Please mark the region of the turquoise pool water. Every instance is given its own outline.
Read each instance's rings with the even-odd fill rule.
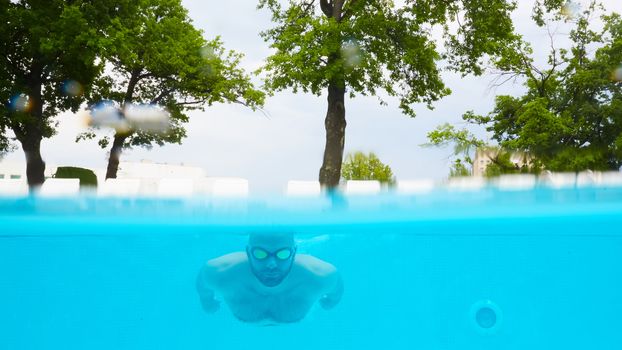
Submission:
[[[504,192],[491,189],[475,192],[436,192],[413,196],[392,194],[362,197],[211,199],[102,199],[83,197],[70,199],[0,198],[0,349],[349,349],[620,349],[622,345],[622,188],[586,188],[581,189]],[[263,327],[239,322],[225,305],[216,314],[206,314],[202,309],[194,286],[197,273],[207,259],[244,249],[249,231],[296,232],[299,252],[312,254],[337,266],[346,287],[340,304],[329,312],[315,306],[300,323]]]

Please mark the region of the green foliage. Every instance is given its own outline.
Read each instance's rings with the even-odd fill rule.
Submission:
[[[488,177],[495,177],[504,174],[508,174],[529,173],[529,167],[521,167],[513,162],[512,163],[511,156],[511,152],[499,150],[495,156],[490,159],[491,163],[486,167],[485,176]]]
[[[274,51],[259,72],[265,73],[265,86],[270,93],[288,89],[319,94],[328,89],[328,110],[325,124],[327,133],[324,160],[320,173],[322,185],[335,186],[338,181],[345,137],[345,119],[344,96],[347,92],[351,98],[360,95],[380,96],[383,92],[399,100],[399,106],[404,114],[414,117],[416,104],[423,103],[431,109],[433,103],[451,92],[445,85],[441,77],[441,65],[462,75],[482,73],[487,60],[500,61],[512,54],[521,42],[514,30],[510,14],[517,7],[514,0],[406,0],[398,6],[393,1],[381,0],[299,1],[259,0],[259,8],[267,8],[276,26],[261,33]],[[559,0],[546,0],[537,7],[542,13],[555,8]],[[433,32],[443,33],[439,39]],[[380,98],[381,105],[387,103]]]
[[[376,180],[385,183],[393,184],[395,181],[391,168],[380,161],[374,153],[365,154],[361,152],[356,152],[353,154],[348,154],[342,168],[342,178],[346,180]]]
[[[525,78],[527,91],[522,97],[498,96],[493,111],[486,116],[471,116],[467,121],[486,126],[493,138],[503,149],[527,152],[537,159],[541,166],[551,171],[618,170],[622,164],[622,72],[622,19],[616,14],[601,17],[605,24],[603,31],[595,32],[590,27],[589,18],[599,11],[599,6],[593,2],[574,22],[574,28],[570,33],[571,47],[552,51],[549,56],[549,66],[545,68],[535,67],[529,51],[516,51],[514,60],[506,61],[501,68],[508,74]]]
[[[468,157],[478,148],[485,146],[484,141],[479,139],[466,129],[456,130],[454,126],[447,123],[439,126],[434,130],[428,133],[427,136],[429,143],[423,146],[446,146],[450,144],[454,144],[454,155],[461,155]]]
[[[450,168],[449,178],[450,177],[455,177],[470,176],[471,174],[471,170],[464,164],[462,160],[458,158],[459,159],[455,159],[454,163]]]
[[[0,152],[10,150],[11,145],[5,133],[10,129],[21,144],[26,156],[28,180],[30,186],[40,185],[44,180],[45,165],[40,152],[41,140],[55,135],[57,123],[53,118],[63,111],[76,111],[89,95],[93,93],[93,82],[104,67],[97,59],[101,52],[103,33],[110,21],[129,0],[112,0],[100,1],[78,0],[73,1],[53,0],[42,1],[26,0],[2,0],[0,4],[0,105]]]
[[[471,170],[472,156],[477,149],[486,146],[485,142],[479,139],[465,128],[458,130],[452,125],[446,123],[439,126],[434,130],[426,134],[429,142],[423,145],[425,147],[444,147],[454,144],[453,155],[456,159],[450,169],[450,177],[471,175]],[[474,114],[468,111],[465,115],[469,116]]]
[[[6,136],[6,128],[1,128],[0,126],[0,159],[2,159],[4,155],[10,152],[14,149],[14,145],[12,144],[10,139]]]
[[[106,2],[48,0],[50,1],[4,1],[0,4],[0,53],[0,128],[4,141],[7,128],[12,129],[19,141],[23,142],[32,138],[46,138],[54,135],[56,126],[52,119],[59,113],[67,110],[76,111],[84,100],[84,96],[90,93],[93,80],[103,67],[95,61],[101,47],[100,32],[119,2],[110,0]],[[84,89],[80,94],[64,94],[63,86],[68,80],[78,81]],[[21,95],[23,99],[22,108],[17,108],[11,102]]]
[[[92,97],[91,102],[96,103],[102,100],[113,100],[120,106],[130,102],[135,103],[158,104],[166,107],[170,114],[169,133],[149,133],[134,129],[124,140],[123,147],[162,145],[166,143],[180,143],[186,135],[184,125],[188,120],[188,111],[218,102],[238,102],[254,109],[263,105],[264,93],[253,88],[249,78],[239,66],[242,55],[232,51],[226,51],[219,38],[208,41],[203,38],[203,34],[193,26],[180,0],[140,0],[129,3],[123,14],[113,19],[107,33],[102,57],[110,69],[110,74],[99,76],[96,93]],[[77,141],[96,137],[91,131],[78,136]],[[98,142],[100,146],[106,147],[112,142],[105,137]]]
[[[333,81],[349,88],[350,95],[377,95],[378,90],[384,90],[389,96],[397,96],[400,100],[400,107],[407,115],[414,116],[413,104],[424,102],[431,108],[431,103],[450,93],[442,81],[438,64],[441,59],[445,59],[451,69],[464,73],[482,74],[482,57],[488,55],[495,57],[506,54],[508,45],[518,41],[509,15],[516,5],[511,1],[499,0],[475,1],[468,0],[443,2],[433,1],[408,0],[404,6],[396,6],[393,2],[381,0],[360,1],[356,0],[343,0],[341,8],[333,8],[341,2],[322,1],[318,3],[290,0],[285,8],[276,0],[259,0],[259,7],[270,9],[275,27],[263,32],[262,36],[276,51],[268,59],[262,71],[267,73],[266,86],[271,92],[290,88],[319,95]],[[439,28],[444,33],[442,46],[430,34],[432,28]],[[461,25],[455,28],[449,24],[459,19]]]
[[[54,176],[55,178],[76,179],[74,178],[80,179],[80,187],[96,187],[98,183],[97,182],[97,178],[95,174],[92,170],[83,168],[75,167],[58,167],[56,172]]]

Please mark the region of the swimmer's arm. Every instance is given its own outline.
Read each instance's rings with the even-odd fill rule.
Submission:
[[[343,283],[341,276],[338,271],[335,270],[330,277],[331,283],[327,293],[319,299],[319,303],[322,307],[322,308],[327,310],[333,308],[338,304],[341,299],[343,292],[344,288]]]
[[[215,293],[213,289],[214,272],[214,267],[208,263],[202,268],[197,277],[196,284],[196,288],[203,308],[205,312],[209,313],[213,313],[217,311],[220,307],[220,303],[215,297]]]

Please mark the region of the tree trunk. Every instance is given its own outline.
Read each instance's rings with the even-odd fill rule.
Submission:
[[[115,133],[113,144],[111,149],[107,168],[106,179],[112,178],[116,178],[117,174],[120,157],[123,147],[125,141],[128,135],[120,135],[117,133]]]
[[[45,182],[45,163],[41,157],[40,148],[42,137],[35,132],[29,132],[25,138],[20,139],[20,143],[22,144],[22,148],[25,154],[26,162],[26,170],[28,185],[31,190],[40,186]]]
[[[330,83],[328,89],[328,108],[325,121],[326,136],[326,140],[323,163],[319,173],[319,180],[321,185],[329,189],[333,189],[338,186],[340,180],[344,146],[346,122],[345,117],[345,107],[344,103],[345,93],[345,88],[335,83]]]
[[[26,78],[28,87],[28,92],[30,109],[29,113],[31,118],[28,118],[21,127],[17,123],[13,126],[13,130],[17,138],[20,142],[26,158],[26,172],[28,184],[30,191],[41,186],[45,180],[45,164],[41,156],[40,147],[43,136],[42,129],[45,123],[43,116],[43,107],[42,88],[43,80],[42,76],[43,72],[43,65],[36,59],[34,59],[31,67],[30,72]]]
[[[106,179],[118,177],[117,176],[118,167],[125,140],[131,135],[126,133],[121,135],[117,132],[115,135],[109,158],[106,175]],[[142,67],[138,67],[133,70],[130,77],[124,98],[123,105],[124,106],[132,102],[135,87],[141,79],[140,75],[142,71]]]
[[[341,78],[336,78],[329,83],[328,90],[328,107],[325,121],[326,139],[323,162],[322,166],[319,172],[319,179],[321,186],[331,191],[339,185],[343,155],[346,123],[345,116],[345,81]],[[342,20],[343,0],[320,0],[320,7],[322,11],[328,18],[332,18],[339,23]],[[328,66],[332,66],[337,62],[340,55],[339,51],[329,54]],[[339,74],[344,74],[341,68]]]

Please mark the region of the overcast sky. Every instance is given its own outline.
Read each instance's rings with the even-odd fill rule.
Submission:
[[[324,120],[326,109],[326,95],[316,96],[300,93],[281,92],[267,100],[265,107],[268,116],[237,105],[215,105],[202,112],[193,112],[187,128],[188,136],[181,145],[168,145],[150,150],[137,149],[125,152],[121,161],[139,161],[143,159],[164,163],[183,164],[203,167],[210,176],[244,177],[249,180],[251,193],[280,192],[289,180],[317,180],[325,143]],[[416,108],[417,118],[405,117],[397,107],[397,101],[389,98],[389,106],[380,106],[376,97],[358,97],[346,100],[346,131],[345,152],[360,151],[376,153],[383,163],[390,165],[398,180],[429,178],[439,180],[447,177],[452,150],[421,147],[426,141],[426,134],[442,123],[460,123],[462,114],[468,110],[484,114],[491,110],[496,94],[518,95],[525,89],[519,84],[508,84],[491,90],[490,85],[494,77],[490,75],[474,78],[461,78],[455,74],[444,73],[444,81],[454,93],[434,104],[435,109],[431,111],[422,105]],[[257,1],[249,0],[224,1],[220,0],[183,0],[195,25],[203,30],[208,40],[220,34],[226,48],[244,53],[243,68],[255,70],[271,52],[257,33],[271,26],[268,10],[256,10]],[[45,161],[50,164],[80,166],[96,169],[106,167],[107,153],[92,142],[73,143],[75,136],[84,128],[74,115],[64,114],[59,117],[60,127],[57,136],[43,141],[41,148]],[[548,52],[549,44],[547,32],[532,25],[529,15],[533,1],[521,1],[519,10],[513,15],[517,29],[533,46],[542,61]],[[622,3],[618,0],[603,1],[608,10],[622,13]],[[5,158],[10,161],[24,161],[23,152],[19,149]],[[557,28],[557,39],[561,46],[568,31],[564,26]],[[485,136],[482,131],[473,130],[481,136]]]

